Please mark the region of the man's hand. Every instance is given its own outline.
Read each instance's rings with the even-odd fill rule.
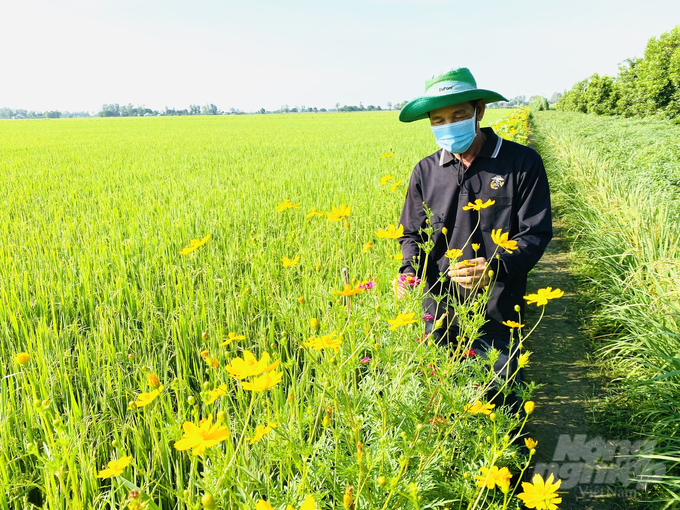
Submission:
[[[453,282],[457,283],[465,289],[471,289],[475,287],[481,289],[485,287],[489,284],[490,280],[488,273],[488,268],[484,256],[456,263],[449,268],[448,275]]]
[[[412,273],[405,273],[399,275],[392,281],[397,299],[401,300],[408,294],[409,288],[413,288],[420,280],[416,279],[416,275]],[[400,279],[404,277],[412,277],[413,281],[407,284],[401,283]]]

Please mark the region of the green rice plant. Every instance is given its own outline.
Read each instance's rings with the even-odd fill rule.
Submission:
[[[476,335],[488,289],[457,309],[466,332],[457,350],[442,348],[425,338],[421,312],[422,288],[415,286],[404,301],[396,300],[392,283],[399,264],[394,225],[413,164],[434,149],[428,126],[399,124],[394,113],[362,114],[75,120],[0,123],[0,179],[5,190],[0,217],[3,242],[0,248],[0,508],[111,508],[299,508],[505,508],[517,506],[518,481],[529,462],[517,447],[527,416],[489,405],[486,398],[516,390],[529,400],[533,385],[497,387],[485,361],[464,348]],[[530,358],[519,346],[526,336],[517,325],[515,355]]]

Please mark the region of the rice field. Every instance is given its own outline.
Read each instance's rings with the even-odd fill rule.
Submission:
[[[531,457],[520,453],[520,435],[533,403],[520,415],[484,403],[493,380],[484,361],[461,348],[452,353],[425,340],[418,285],[403,302],[394,299],[394,281],[400,263],[398,246],[388,228],[398,221],[411,169],[419,159],[437,150],[427,123],[400,124],[394,112],[379,113],[155,118],[76,119],[0,122],[0,181],[2,188],[0,263],[0,508],[100,509],[251,508],[516,508],[519,480]],[[463,304],[473,339],[487,292],[480,293],[479,302]],[[499,119],[505,111],[487,111],[486,123]],[[532,387],[519,388],[528,402]]]

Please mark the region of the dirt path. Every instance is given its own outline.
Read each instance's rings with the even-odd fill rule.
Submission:
[[[586,442],[599,438],[610,441],[606,431],[598,430],[590,412],[602,398],[604,381],[600,380],[589,356],[590,349],[587,337],[579,328],[583,314],[579,306],[577,281],[568,268],[568,245],[560,237],[560,228],[556,228],[555,237],[542,259],[529,276],[528,293],[547,286],[564,290],[564,297],[548,304],[545,317],[532,337],[527,340],[528,349],[533,352],[530,365],[526,369],[525,380],[544,385],[534,392],[536,410],[528,428],[529,436],[539,441],[533,464],[527,471],[529,481],[536,466],[541,470],[541,462],[560,470],[563,486],[576,485],[561,492],[563,499],[560,510],[607,510],[641,508],[632,496],[636,484],[631,484],[626,488],[612,484],[594,483],[596,472],[588,484],[582,461],[565,467],[571,460],[578,461],[578,447],[568,447],[575,435],[586,434]],[[539,318],[540,308],[527,306],[527,325],[532,325]],[[576,459],[566,458],[556,450],[559,442],[562,450],[574,454]],[[571,468],[572,484],[566,482]]]

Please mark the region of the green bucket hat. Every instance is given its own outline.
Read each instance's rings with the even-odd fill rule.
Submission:
[[[476,82],[473,76],[467,68],[448,68],[437,72],[430,78],[426,80],[425,95],[414,99],[407,103],[401,110],[399,114],[399,120],[403,122],[410,122],[427,118],[430,111],[443,107],[474,100],[484,99],[487,103],[508,100],[494,91],[477,88]]]

